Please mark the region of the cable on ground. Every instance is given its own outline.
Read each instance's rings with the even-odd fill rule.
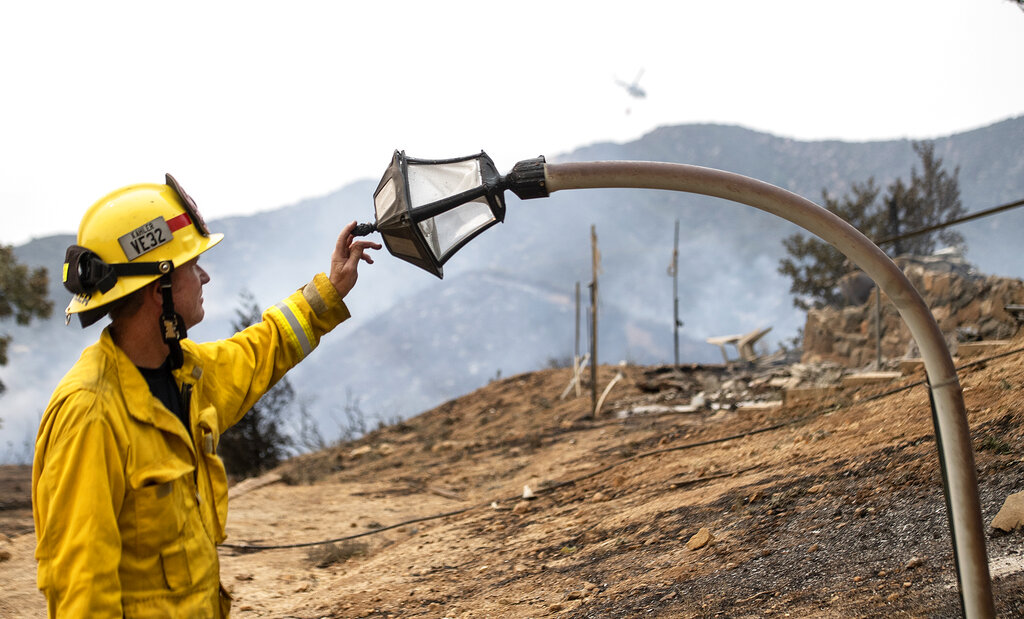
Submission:
[[[743,438],[788,427],[847,408],[849,405],[823,409],[795,419],[732,435],[639,453],[578,477],[535,490],[536,495],[546,494],[558,489],[573,485],[609,471],[625,464],[656,455],[711,445]],[[492,505],[495,502],[485,502],[455,510],[428,516],[416,518],[354,534],[325,540],[287,544],[263,545],[223,544],[219,546],[242,553],[250,553],[268,550],[295,549],[342,542],[373,535],[405,526],[462,514],[473,510]],[[856,404],[861,404],[885,398],[921,385],[927,384],[927,380],[921,380],[859,400]],[[987,357],[957,367],[957,372],[997,359],[1024,352],[1024,346]],[[756,466],[741,471],[691,480],[683,483],[696,483],[712,479],[747,472]],[[520,497],[504,498],[500,501],[511,502]]]

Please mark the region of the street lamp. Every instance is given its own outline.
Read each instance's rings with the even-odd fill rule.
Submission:
[[[429,160],[407,157],[403,151],[396,151],[374,194],[376,223],[368,229],[360,228],[357,232],[379,231],[388,250],[394,255],[439,277],[443,277],[443,264],[463,246],[491,226],[504,220],[505,212],[504,190],[511,190],[521,198],[545,196],[542,158],[520,162],[506,178],[499,175],[491,158],[481,151],[478,155],[442,160]]]
[[[920,349],[928,378],[935,431],[963,612],[968,617],[993,617],[995,613],[972,446],[960,382],[942,333],[923,299],[899,268],[883,251],[847,222],[805,198],[762,181],[729,172],[689,165],[657,162],[616,161],[549,164],[541,157],[517,163],[508,176],[496,175],[492,161],[482,152],[475,157],[430,162],[410,159],[397,152],[375,195],[377,224],[362,224],[359,234],[380,230],[391,253],[441,277],[441,265],[468,241],[504,217],[504,203],[501,193],[508,188],[522,199],[543,197],[560,190],[595,188],[638,188],[671,190],[712,196],[748,205],[789,220],[833,245],[874,280],[896,307]],[[471,170],[447,185],[432,179],[459,175],[445,171],[450,164]],[[465,216],[448,214],[463,208],[468,209]],[[436,173],[418,166],[438,166]],[[488,204],[490,218],[483,211],[483,200]]]

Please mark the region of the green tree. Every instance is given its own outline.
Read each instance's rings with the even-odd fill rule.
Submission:
[[[46,318],[51,315],[53,304],[47,297],[48,278],[46,269],[41,267],[30,271],[28,267],[19,263],[14,256],[13,247],[0,244],[0,322],[13,318],[18,325],[28,325],[33,318]],[[11,338],[7,333],[0,333],[0,365],[6,365],[8,361],[7,351]],[[6,390],[4,384],[0,380],[0,394]]]
[[[963,245],[963,236],[953,230],[945,229],[899,238],[903,235],[961,216],[965,213],[960,199],[957,168],[950,172],[945,169],[931,142],[915,142],[912,146],[920,161],[920,168],[912,166],[910,182],[898,178],[888,186],[883,195],[872,177],[864,183],[852,185],[850,193],[836,200],[823,189],[823,206],[848,222],[886,250],[891,257],[906,254],[926,255],[934,252],[939,241],[948,246]],[[829,244],[815,237],[797,233],[782,240],[787,256],[780,261],[778,271],[792,280],[790,291],[794,294],[794,305],[802,309],[842,304],[842,296],[836,286],[838,280],[853,269],[845,257]]]
[[[227,430],[220,438],[218,453],[222,459],[229,474],[236,479],[240,479],[257,475],[276,466],[290,454],[293,441],[285,432],[283,420],[285,414],[295,406],[296,392],[285,376],[267,392],[242,418],[239,422]],[[232,326],[237,332],[261,320],[261,312],[251,292],[243,290],[240,294],[240,306],[236,311],[236,318]]]
[[[965,215],[965,210],[961,203],[958,183],[959,167],[949,173],[943,168],[941,159],[935,156],[933,143],[921,142],[912,145],[920,160],[921,170],[912,167],[909,187],[899,178],[891,184],[884,199],[886,215],[878,232],[881,238],[876,239],[880,242]],[[928,255],[935,251],[938,241],[947,246],[963,245],[963,238],[961,234],[950,229],[942,229],[929,233],[916,235],[893,241],[887,249],[892,256],[905,254]]]
[[[780,261],[779,272],[792,280],[791,291],[794,295],[794,304],[801,309],[839,304],[841,298],[836,288],[836,280],[848,270],[846,257],[829,244],[815,237],[796,233],[782,240],[788,256]],[[853,183],[850,193],[839,199],[833,198],[824,190],[822,196],[823,206],[870,236],[869,230],[878,227],[877,199],[880,192],[873,178],[862,184]]]

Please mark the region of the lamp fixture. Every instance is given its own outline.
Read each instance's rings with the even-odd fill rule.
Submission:
[[[442,278],[444,263],[467,243],[488,228],[504,220],[505,210],[504,190],[509,189],[521,198],[547,197],[543,157],[519,162],[508,176],[500,176],[490,157],[484,152],[464,157],[439,160],[415,159],[397,149],[374,194],[376,223],[357,226],[356,235],[364,235],[377,230],[391,254]]]

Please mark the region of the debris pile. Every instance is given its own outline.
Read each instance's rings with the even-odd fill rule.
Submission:
[[[644,369],[642,378],[636,379],[636,387],[646,395],[638,399],[631,399],[628,403],[618,402],[616,415],[621,418],[641,415],[762,408],[780,405],[799,392],[836,388],[851,370],[833,362],[803,363],[787,363],[784,357],[773,357],[761,358],[757,363],[744,363],[713,365],[652,366]]]

